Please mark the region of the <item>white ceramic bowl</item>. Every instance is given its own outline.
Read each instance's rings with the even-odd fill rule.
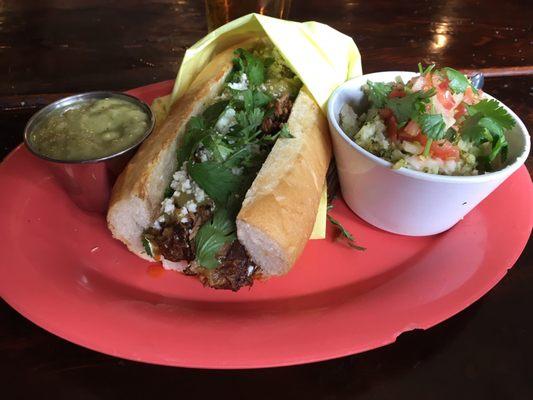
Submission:
[[[509,155],[506,167],[498,171],[476,176],[448,176],[429,174],[404,168],[393,170],[391,163],[370,153],[351,140],[341,129],[339,123],[339,113],[342,106],[347,102],[359,113],[367,108],[365,97],[361,88],[368,80],[376,82],[390,82],[399,76],[406,82],[417,74],[412,72],[390,71],[364,75],[341,85],[330,97],[327,111],[342,194],[349,207],[360,217],[372,225],[387,231],[404,235],[421,236],[436,234],[451,228],[523,164],[527,158],[530,148],[530,139],[526,128],[521,120],[504,104],[500,103],[516,121],[515,127],[505,134],[509,144]],[[488,95],[483,96],[487,98],[494,98]]]

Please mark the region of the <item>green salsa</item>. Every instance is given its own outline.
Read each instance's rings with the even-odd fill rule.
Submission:
[[[40,154],[53,159],[68,161],[79,161],[103,158],[119,152],[135,144],[145,134],[150,122],[147,114],[138,106],[125,100],[114,98],[105,98],[85,101],[78,104],[54,111],[44,120],[39,123],[29,137],[29,141],[33,150]]]

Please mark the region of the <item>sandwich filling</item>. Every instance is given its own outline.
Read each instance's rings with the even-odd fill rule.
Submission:
[[[276,49],[269,46],[261,46],[251,51],[236,49],[232,70],[218,96],[211,101],[201,115],[190,118],[176,155],[178,168],[174,174],[161,204],[160,215],[144,233],[142,239],[145,250],[154,259],[162,261],[164,267],[200,277],[203,284],[214,288],[237,290],[243,286],[251,285],[256,277],[260,276],[261,270],[251,259],[237,238],[235,220],[246,194],[277,139],[290,140],[292,136],[286,123],[302,83],[286,64]]]

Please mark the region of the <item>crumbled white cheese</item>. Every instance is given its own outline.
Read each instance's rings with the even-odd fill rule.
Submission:
[[[173,180],[171,183],[171,188],[175,190],[173,197],[178,199],[182,193],[189,194],[193,194],[195,201],[199,203],[205,201],[207,197],[205,193],[198,185],[194,180],[190,179],[186,171],[186,167],[184,166],[173,175]],[[208,149],[202,149],[202,151],[208,152]],[[188,212],[182,212],[182,214],[186,214]]]
[[[177,190],[181,190],[181,187],[186,180],[188,180],[188,175],[186,171],[186,167],[185,162],[181,169],[175,172],[173,176],[173,180],[170,185],[172,189]]]
[[[248,89],[248,78],[246,74],[241,72],[240,79],[238,82],[229,83],[228,86],[232,89],[240,91],[243,91]]]
[[[205,162],[209,160],[211,156],[211,152],[207,149],[203,148],[197,152],[198,157],[199,157],[201,162]]]
[[[236,121],[235,116],[236,112],[234,108],[228,107],[222,114],[219,118],[215,126],[216,130],[221,133],[225,134],[229,131],[230,127],[236,124]]]
[[[186,223],[190,220],[186,217],[182,217],[184,218],[181,218],[180,222],[182,223]]]
[[[184,180],[181,185],[181,191],[185,193],[191,193],[191,182],[188,178]]]
[[[165,215],[170,215],[181,220],[182,223],[186,222],[188,214],[197,212],[197,205],[207,200],[207,194],[198,185],[194,180],[190,178],[187,172],[187,163],[184,163],[182,167],[173,174],[173,178],[170,186],[174,191],[172,196],[161,201],[161,215],[157,220],[153,222],[152,227],[159,230],[163,227],[161,224],[165,222]],[[194,198],[188,201],[183,205],[181,199],[183,194],[188,198]],[[208,149],[202,149],[207,155]]]
[[[233,167],[232,166],[231,171],[232,174],[237,176],[242,175],[243,169],[242,167]]]
[[[167,198],[162,201],[162,208],[164,213],[166,214],[170,214],[174,212],[175,208],[175,206],[172,198]]]
[[[166,216],[162,215],[160,217],[156,219],[152,225],[152,227],[158,230],[162,229],[162,228],[161,224],[165,222],[165,217]]]
[[[186,202],[185,206],[188,211],[192,213],[195,213],[197,210],[197,205],[194,201],[190,200]]]
[[[199,204],[205,200],[206,196],[205,192],[197,185],[196,184],[193,191],[195,199]]]

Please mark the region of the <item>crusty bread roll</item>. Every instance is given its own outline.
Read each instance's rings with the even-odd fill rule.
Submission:
[[[331,153],[326,118],[309,94],[303,89],[294,103],[288,123],[290,131],[294,138],[278,140],[244,199],[243,206],[237,217],[237,233],[239,241],[243,244],[251,258],[261,269],[261,277],[285,274],[302,251],[311,234],[317,211]],[[258,40],[248,40],[224,51],[216,56],[195,79],[185,94],[173,104],[166,120],[143,144],[116,181],[113,189],[107,216],[108,226],[115,238],[125,243],[130,251],[147,260],[153,260],[144,250],[141,239],[143,231],[149,227],[158,216],[164,192],[177,168],[176,150],[190,118],[202,113],[210,101],[218,95],[232,67],[233,51],[238,48],[251,48]]]
[[[246,195],[241,209],[237,217],[237,232],[239,241],[243,244],[253,261],[261,267],[263,275],[269,276],[285,274],[300,255],[312,232],[331,155],[331,148],[326,119],[318,106],[304,88],[300,93],[294,103],[288,122],[290,131],[294,138],[278,140]]]
[[[195,79],[186,93],[173,104],[169,113],[163,124],[145,140],[135,155],[118,178],[113,188],[107,215],[108,226],[115,238],[125,243],[130,251],[147,260],[153,259],[145,253],[141,239],[142,232],[149,227],[158,215],[165,191],[177,167],[176,150],[181,138],[185,131],[187,123],[191,117],[201,114],[209,101],[218,95],[232,67],[233,52],[244,45],[242,42],[239,46],[232,47],[217,55]]]

